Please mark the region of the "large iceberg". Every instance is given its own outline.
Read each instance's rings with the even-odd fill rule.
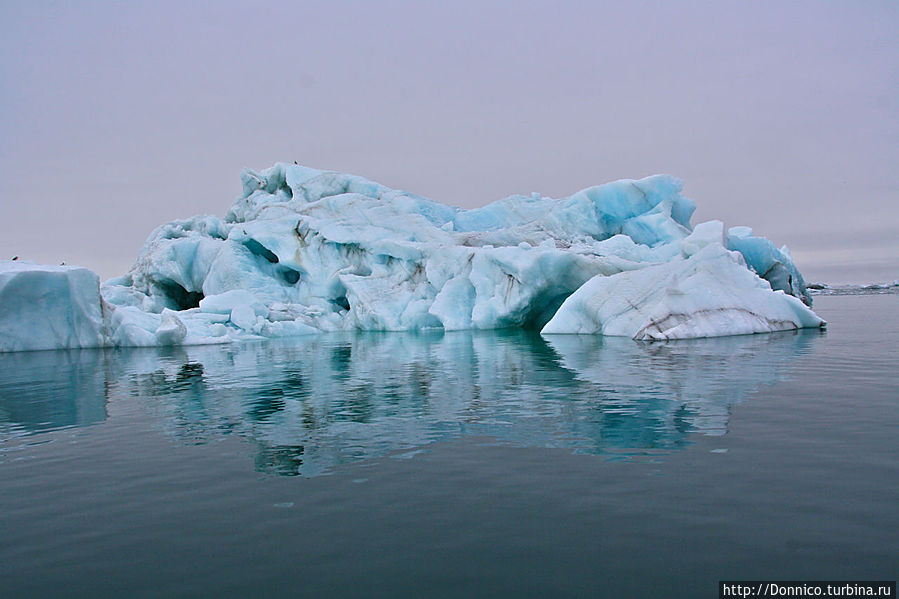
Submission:
[[[128,274],[103,283],[98,296],[93,282],[74,283],[51,302],[36,303],[26,299],[41,289],[60,289],[59,273],[47,267],[0,264],[0,351],[54,347],[186,345],[346,330],[486,329],[520,327],[551,333],[591,333],[647,339],[674,339],[766,332],[824,325],[807,306],[812,302],[789,253],[742,226],[727,230],[717,220],[690,227],[695,204],[681,194],[682,182],[664,174],[592,187],[558,200],[540,196],[513,196],[477,209],[456,209],[352,175],[280,163],[265,171],[242,173],[243,191],[223,218],[199,216],[162,225],[151,234]],[[28,339],[11,333],[60,309],[86,314],[67,319],[77,333],[55,324]],[[9,286],[28,272],[29,282]]]

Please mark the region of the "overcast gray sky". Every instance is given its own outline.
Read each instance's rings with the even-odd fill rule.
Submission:
[[[557,197],[603,182],[664,172],[680,176],[699,207],[693,223],[714,218],[750,226],[776,243],[789,245],[807,279],[839,282],[899,279],[899,3],[895,1],[733,2],[339,2],[57,2],[0,0],[0,256],[85,265],[107,277],[126,272],[150,230],[163,222],[200,213],[223,215],[238,192],[241,167],[262,169],[279,160],[354,173],[446,203],[472,208],[511,194],[536,191]]]

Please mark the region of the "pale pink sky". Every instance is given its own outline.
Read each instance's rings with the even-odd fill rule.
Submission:
[[[149,232],[162,222],[199,213],[223,214],[239,191],[240,168],[264,168],[279,160],[350,172],[447,203],[471,208],[511,194],[536,191],[557,197],[606,181],[665,172],[681,177],[699,208],[693,222],[717,218],[731,225],[744,224],[792,250],[807,279],[837,282],[899,279],[899,3],[894,1],[598,2],[14,2],[0,0],[0,256],[85,265],[108,277],[126,271]]]

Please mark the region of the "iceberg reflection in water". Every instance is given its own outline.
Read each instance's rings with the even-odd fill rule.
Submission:
[[[40,433],[55,428],[93,424],[106,420],[108,402],[139,401],[182,443],[201,443],[236,434],[257,446],[256,468],[269,473],[309,476],[324,473],[338,465],[465,435],[485,436],[514,445],[565,448],[581,453],[626,456],[666,452],[686,445],[693,434],[720,435],[726,432],[732,406],[750,393],[784,379],[821,334],[817,330],[663,343],[640,343],[629,339],[594,336],[542,336],[520,330],[441,333],[357,333],[251,344],[132,350],[90,350],[0,355],[0,436]]]
[[[0,353],[0,440],[11,435],[33,434],[68,427],[81,427],[103,422],[107,420],[108,384],[111,378],[107,370],[109,355],[100,350],[60,350],[51,351]]]

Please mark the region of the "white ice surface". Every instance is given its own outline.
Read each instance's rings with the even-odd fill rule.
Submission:
[[[740,253],[728,251],[724,246],[723,225],[715,220],[698,226],[682,245],[682,255],[669,262],[607,277],[595,277],[581,287],[565,301],[549,323],[541,330],[544,334],[567,333],[601,334],[647,340],[665,340],[768,332],[820,326],[824,323],[797,298],[780,291],[772,291],[770,285],[748,269]]]
[[[556,333],[588,332],[656,339],[738,334],[818,325],[822,322],[793,295],[808,300],[803,282],[787,251],[739,226],[725,233],[720,222],[690,227],[694,203],[681,195],[681,181],[664,175],[599,185],[557,200],[536,195],[511,197],[471,211],[450,207],[355,176],[280,163],[264,171],[242,173],[243,192],[223,218],[199,216],[162,225],[151,234],[129,272],[102,285],[103,301],[85,284],[43,305],[24,300],[52,283],[41,266],[32,268],[30,289],[15,292],[0,329],[13,331],[30,304],[38,313],[78,310],[94,328],[72,325],[41,337],[40,347],[161,345],[219,343],[243,339],[288,336],[340,330],[478,329],[524,327]],[[5,350],[38,348],[24,335],[0,342]]]

